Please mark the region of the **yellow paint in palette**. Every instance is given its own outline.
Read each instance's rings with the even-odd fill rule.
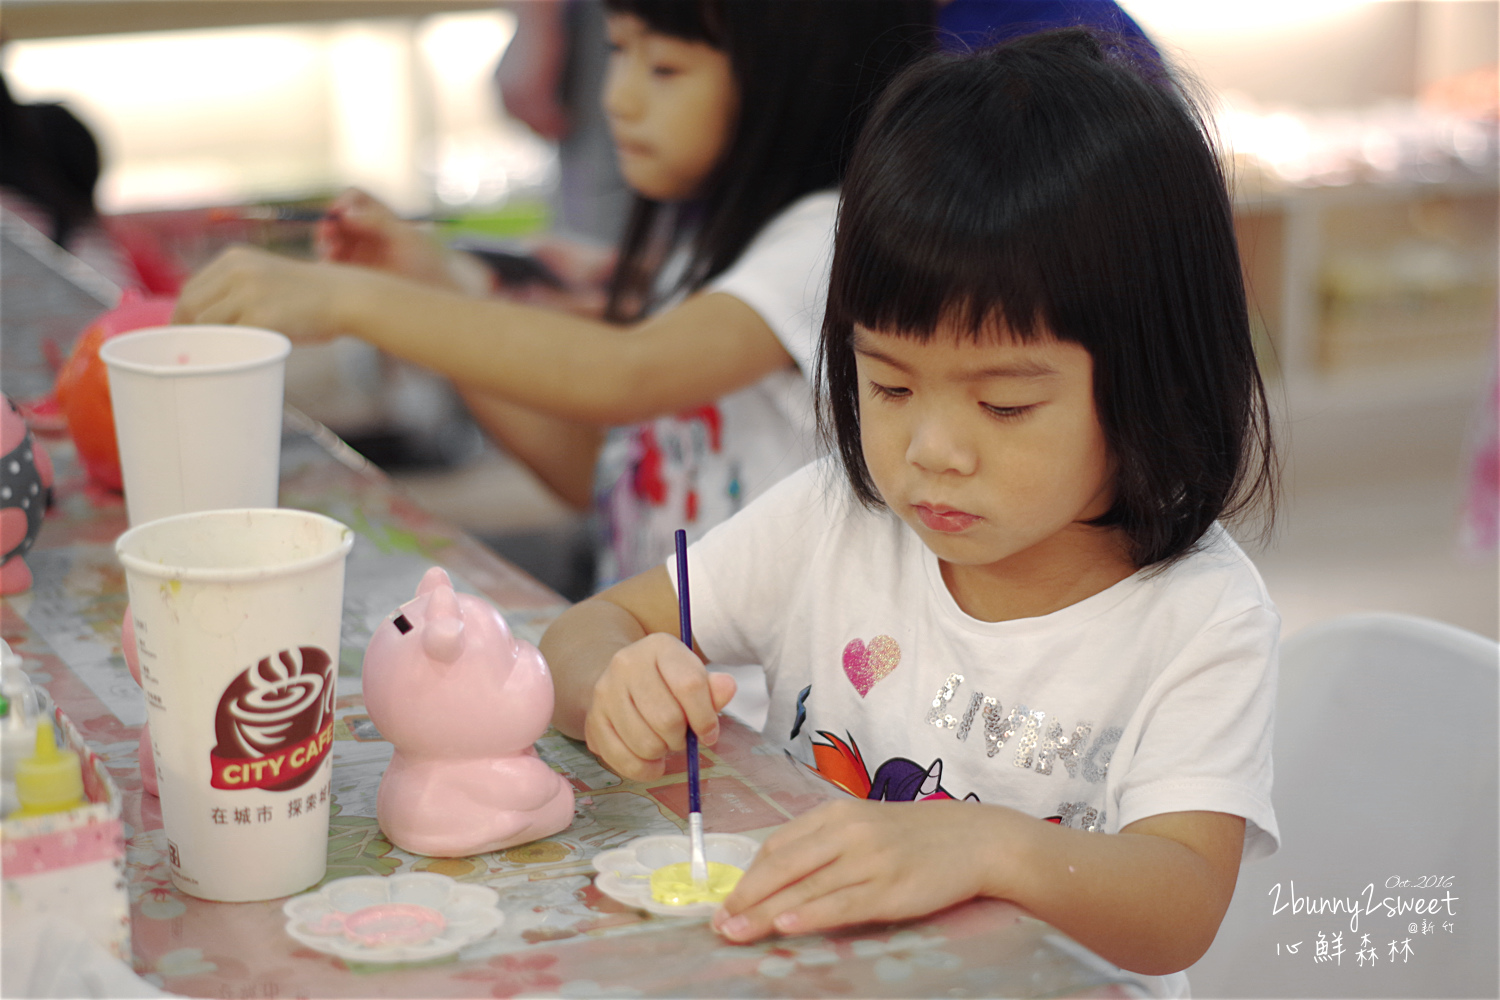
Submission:
[[[718,903],[727,897],[743,875],[743,870],[735,866],[719,862],[707,861],[708,877],[706,885],[696,885],[692,879],[690,862],[675,863],[658,868],[651,875],[651,888],[653,900],[668,905],[688,905],[705,902]]]

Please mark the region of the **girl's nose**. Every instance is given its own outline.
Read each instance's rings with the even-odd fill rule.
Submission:
[[[631,120],[639,117],[644,106],[637,73],[632,72],[631,60],[622,52],[611,56],[603,85],[602,104],[608,118],[616,120]]]
[[[935,474],[948,473],[971,475],[977,470],[978,455],[975,449],[956,426],[937,415],[919,417],[913,422],[906,455],[909,463],[927,472]]]

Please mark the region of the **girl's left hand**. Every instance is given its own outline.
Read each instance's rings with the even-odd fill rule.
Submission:
[[[180,293],[172,322],[255,326],[283,333],[295,342],[304,343],[330,339],[339,333],[336,319],[338,299],[347,283],[360,281],[357,268],[297,261],[246,245],[228,248],[187,282]]]
[[[890,921],[919,917],[987,892],[990,864],[1004,839],[1002,831],[1011,818],[1010,811],[969,802],[937,801],[902,803],[842,800],[824,805],[787,824],[766,840],[752,865],[713,918],[714,929],[733,942],[750,942],[775,931],[789,935],[822,931],[851,924]]]

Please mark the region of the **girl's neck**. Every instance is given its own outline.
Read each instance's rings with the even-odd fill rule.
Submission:
[[[938,561],[942,577],[957,605],[968,615],[981,621],[996,622],[1043,616],[1075,604],[1105,590],[1132,575],[1137,568],[1128,556],[1127,540],[1121,531],[1074,525],[1075,530],[1058,533],[1045,543],[1015,554],[997,563],[975,566]]]

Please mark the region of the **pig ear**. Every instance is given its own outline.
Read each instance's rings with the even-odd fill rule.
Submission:
[[[439,588],[445,588],[451,591],[453,586],[447,572],[440,567],[434,566],[425,573],[417,588],[416,595],[421,596]]]
[[[425,609],[421,638],[424,650],[431,659],[451,663],[458,658],[464,647],[464,623],[458,599],[451,587],[436,587],[431,593]]]

